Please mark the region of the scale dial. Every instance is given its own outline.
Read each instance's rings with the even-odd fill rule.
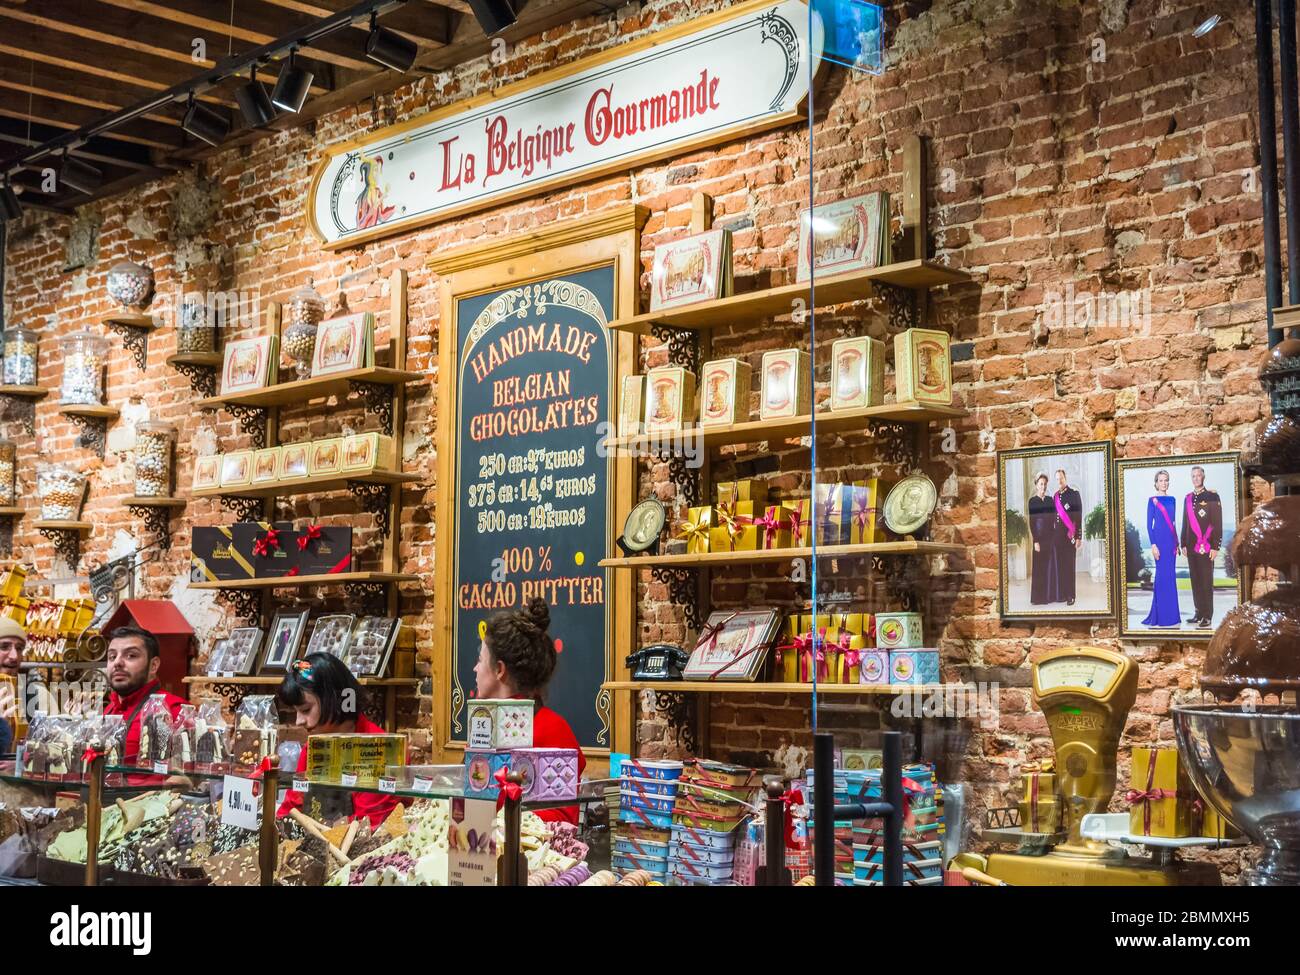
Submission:
[[[1119,669],[1118,663],[1090,656],[1064,656],[1042,662],[1038,668],[1037,681],[1040,695],[1062,690],[1077,690],[1101,695],[1105,691]]]

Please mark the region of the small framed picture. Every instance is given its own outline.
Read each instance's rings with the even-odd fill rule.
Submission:
[[[401,627],[399,619],[387,617],[364,617],[357,622],[346,657],[345,662],[356,677],[381,677],[386,669],[389,658]]]
[[[279,480],[285,480],[305,478],[309,476],[309,466],[308,455],[310,443],[282,445]]]
[[[308,611],[294,612],[281,610],[276,613],[271,625],[262,666],[263,671],[283,672],[295,660],[306,631]]]
[[[1002,619],[1035,620],[1105,618],[1114,616],[1114,505],[1110,479],[1112,448],[1110,440],[1072,445],[1037,447],[998,452],[1000,567],[1000,607]]]
[[[222,673],[231,673],[242,676],[250,674],[262,643],[263,631],[257,627],[246,627],[233,630],[228,639],[225,664]]]
[[[351,614],[336,614],[319,617],[316,621],[304,656],[316,653],[327,653],[345,660],[350,642],[351,635],[355,622],[355,616]]]
[[[226,487],[248,486],[252,483],[253,452],[249,450],[241,450],[222,455],[221,486]]]
[[[1229,611],[1238,605],[1241,597],[1241,575],[1229,556],[1231,543],[1241,519],[1243,486],[1239,453],[1223,453],[1122,459],[1116,462],[1116,493],[1124,537],[1119,548],[1120,636],[1184,640],[1209,638]]]
[[[760,675],[769,649],[781,626],[780,614],[775,610],[752,610],[748,611],[719,611],[711,614],[701,632],[683,674],[686,680],[721,680],[754,681]]]
[[[221,484],[222,464],[222,455],[217,454],[198,457],[195,461],[192,484],[193,490],[209,490],[219,488]]]
[[[374,319],[370,312],[352,314],[321,322],[318,328],[313,357],[312,376],[316,377],[371,367],[374,363],[373,341]]]

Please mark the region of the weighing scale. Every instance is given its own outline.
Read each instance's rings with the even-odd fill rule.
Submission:
[[[1174,859],[1174,845],[1157,837],[1127,838],[1153,848],[1153,858],[1128,857],[1122,848],[1084,837],[1084,817],[1105,812],[1116,787],[1116,756],[1120,738],[1137,694],[1138,667],[1128,656],[1102,648],[1082,646],[1050,651],[1033,668],[1033,704],[1045,713],[1054,744],[1062,820],[1061,831],[1053,834],[1032,833],[1006,820],[984,830],[985,840],[1016,843],[1020,849],[1014,854],[958,854],[952,865],[977,882],[1017,885],[1117,886],[1220,885],[1218,870],[1208,863],[1183,863]]]

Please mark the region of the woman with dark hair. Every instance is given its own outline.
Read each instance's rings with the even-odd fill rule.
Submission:
[[[309,735],[335,734],[382,734],[385,730],[361,714],[360,707],[362,690],[357,680],[342,661],[330,654],[316,653],[292,663],[278,690],[278,701],[296,711],[296,725],[305,729]],[[400,800],[395,797],[378,793],[353,792],[351,796],[352,818],[369,817],[372,828],[380,826]],[[290,789],[276,814],[278,819],[303,806],[303,795]],[[305,772],[307,767],[307,749],[301,751],[297,772]]]
[[[586,762],[576,738],[567,722],[557,713],[544,706],[544,694],[555,670],[557,655],[554,643],[547,631],[550,623],[549,609],[543,600],[534,597],[524,610],[497,613],[488,620],[475,669],[476,695],[479,699],[531,699],[535,702],[533,747],[573,749],[578,751],[578,773],[581,778]],[[548,821],[578,822],[578,809],[574,806],[537,812],[538,817]]]
[[[1046,473],[1039,471],[1034,478],[1035,492],[1028,500],[1028,517],[1033,550],[1031,558],[1032,571],[1030,603],[1035,606],[1059,601],[1059,590],[1053,546],[1056,517],[1054,501],[1047,493],[1048,477]]]

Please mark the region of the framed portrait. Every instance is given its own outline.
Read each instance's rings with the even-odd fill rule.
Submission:
[[[775,610],[754,610],[750,611],[719,611],[711,614],[702,630],[683,673],[685,680],[724,680],[755,681],[761,673],[768,651],[780,628],[780,614]]]
[[[1113,544],[1115,519],[1111,482],[1112,446],[1110,440],[1072,445],[1034,447],[998,452],[999,542],[999,580],[1000,614],[1004,620],[1040,620],[1106,618],[1115,616]]]
[[[283,672],[294,661],[306,630],[308,611],[295,612],[281,610],[275,614],[270,629],[262,665],[262,671]]]
[[[1230,544],[1242,516],[1242,476],[1239,452],[1123,459],[1115,463],[1115,480],[1122,539],[1119,549],[1119,605],[1122,637],[1208,639],[1226,614],[1239,603],[1241,592],[1240,575],[1230,556]]]

